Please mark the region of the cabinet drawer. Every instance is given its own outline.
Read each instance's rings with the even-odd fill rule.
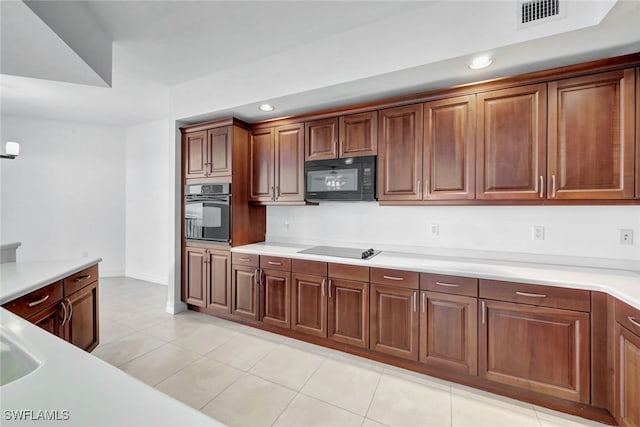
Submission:
[[[64,295],[67,296],[80,289],[98,280],[98,265],[96,264],[70,276],[63,279],[64,288]]]
[[[260,256],[260,268],[278,269],[276,270],[291,271],[291,259],[287,258],[271,256]]]
[[[305,274],[325,277],[327,274],[327,262],[293,259],[292,262],[292,271]]]
[[[450,294],[477,297],[478,293],[478,279],[465,277],[445,275],[441,275],[425,273],[420,273],[420,289]]]
[[[565,288],[550,286],[537,285],[481,279],[479,285],[479,292],[480,298],[498,300],[518,303],[589,312],[590,310],[590,291],[585,290]]]
[[[615,316],[617,322],[637,335],[640,336],[640,310],[634,308],[623,302],[616,299],[615,306]]]
[[[363,282],[369,282],[369,267],[360,266],[354,265],[343,264],[329,263],[328,270],[328,277],[334,278],[358,281]]]
[[[374,283],[413,289],[418,289],[419,277],[419,273],[407,271],[390,269],[372,268],[371,271],[371,282]]]
[[[259,255],[239,253],[232,252],[232,264],[237,265],[243,265],[255,267],[259,267]]]
[[[62,299],[63,293],[62,281],[57,282],[35,291],[3,305],[4,308],[23,318],[27,318],[56,303]]]

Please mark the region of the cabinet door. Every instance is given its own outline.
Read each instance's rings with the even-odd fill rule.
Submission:
[[[67,297],[67,305],[69,310],[68,319],[65,325],[65,339],[74,345],[88,352],[96,348],[99,342],[99,323],[98,300],[98,282],[96,281]]]
[[[590,313],[486,300],[482,300],[479,353],[479,376],[488,380],[544,394],[550,396],[589,404],[590,390]]]
[[[517,200],[540,199],[545,197],[543,184],[546,174],[546,84],[538,84],[477,94],[476,153],[476,199],[510,199]]]
[[[284,202],[291,201],[304,201],[304,140],[303,136],[304,128],[302,124],[295,124],[278,127],[275,131],[276,156],[275,175],[275,197],[276,201]]]
[[[185,174],[185,178],[196,178],[205,177],[208,171],[208,167],[207,136],[207,131],[202,131],[200,132],[188,133],[183,136],[184,152],[183,150],[185,166],[184,168]]]
[[[638,403],[640,400],[640,337],[634,334],[622,326],[617,322],[615,326],[616,348],[616,418],[621,427],[635,427],[640,426],[640,406]]]
[[[292,329],[302,332],[321,337],[327,337],[327,310],[326,287],[326,278],[324,277],[294,273],[292,281]]]
[[[423,291],[421,295],[420,336],[420,343],[419,360],[433,367],[448,371],[453,371],[471,375],[477,375],[477,298]]]
[[[475,193],[475,119],[475,95],[429,102],[425,104],[424,131],[424,170],[423,175],[424,181],[423,192],[425,200],[463,199],[475,199]]]
[[[634,198],[634,71],[630,69],[589,76],[549,82],[549,177],[549,199],[615,199]]]
[[[338,158],[338,142],[339,122],[337,117],[329,119],[319,120],[305,123],[305,160],[309,161]]]
[[[230,259],[230,253],[226,251],[208,250],[206,258],[206,262],[208,267],[207,278],[207,308],[218,309],[227,312],[231,312],[231,282]]]
[[[636,97],[636,162],[636,171],[635,169],[636,177],[636,190],[635,195],[637,199],[640,199],[640,68],[636,68],[636,90],[637,88]]]
[[[206,286],[205,249],[196,247],[185,247],[183,266],[183,283],[185,295],[184,296],[186,303],[200,307],[206,307]]]
[[[418,104],[382,110],[379,113],[380,120],[379,133],[379,149],[378,200],[419,200],[421,196],[420,184],[422,179],[422,138],[423,108],[422,104]]]
[[[28,321],[54,335],[64,338],[64,332],[61,323],[65,315],[66,311],[65,312],[66,306],[63,310],[63,302],[59,302],[51,306],[34,314],[27,318]]]
[[[287,329],[291,327],[291,319],[290,315],[291,305],[291,297],[290,293],[291,283],[291,273],[277,270],[262,270],[260,280],[260,317],[263,322],[277,326],[283,327]]]
[[[333,340],[339,342],[365,348],[369,348],[369,283],[330,278],[328,282],[328,337]]]
[[[341,116],[339,120],[340,133],[340,138],[339,153],[340,157],[349,157],[377,155],[378,151],[378,125],[377,120],[378,114],[376,110],[371,112],[367,112]]]
[[[230,126],[209,130],[207,133],[208,140],[209,166],[209,176],[215,177],[222,176],[230,176],[232,173],[232,127]]]
[[[233,314],[257,320],[259,315],[258,296],[258,283],[257,268],[238,265],[232,265],[232,301],[231,312]]]
[[[411,360],[418,360],[418,325],[419,319],[417,306],[418,291],[410,289],[389,287],[371,284],[371,291],[370,307],[370,333],[371,337],[370,348],[376,351]]]
[[[273,128],[252,131],[250,139],[250,189],[249,200],[254,201],[272,201],[275,193],[274,172],[274,152],[275,154],[274,132]]]

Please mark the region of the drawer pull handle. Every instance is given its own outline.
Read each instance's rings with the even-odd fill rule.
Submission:
[[[544,298],[548,296],[544,294],[540,294],[521,292],[517,291],[516,294],[517,295],[521,296],[539,298]]]
[[[247,258],[239,258],[239,261],[248,261],[251,259]]]
[[[461,286],[458,284],[454,284],[443,282],[441,282],[437,281],[436,284],[437,285],[445,287],[450,287],[455,288]]]
[[[91,278],[91,275],[83,275],[74,279],[74,282],[78,282],[83,281],[87,279]]]
[[[399,281],[403,281],[405,279],[401,277],[390,276],[384,275],[383,278],[389,280]]]
[[[271,265],[276,265],[280,266],[283,264],[279,262],[268,261],[268,264]]]
[[[31,308],[43,303],[49,299],[49,294],[46,294],[46,295],[39,299],[28,304],[28,307]]]
[[[640,327],[640,324],[634,317],[628,316],[628,320],[634,325],[637,327]]]

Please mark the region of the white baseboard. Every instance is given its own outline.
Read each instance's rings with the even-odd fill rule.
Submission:
[[[99,269],[99,277],[124,277],[126,273],[122,270],[105,270]]]
[[[166,305],[166,312],[172,314],[176,314],[187,310],[187,304],[181,301],[177,301],[173,303],[172,303],[168,301]]]
[[[167,281],[167,277],[155,276],[142,273],[128,271],[124,274],[128,277],[153,283],[162,285],[167,286],[168,282]]]

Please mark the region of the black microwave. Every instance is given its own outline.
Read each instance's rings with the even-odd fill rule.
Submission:
[[[376,201],[376,156],[365,156],[313,161],[305,161],[305,199],[310,201],[319,200],[352,201]]]

